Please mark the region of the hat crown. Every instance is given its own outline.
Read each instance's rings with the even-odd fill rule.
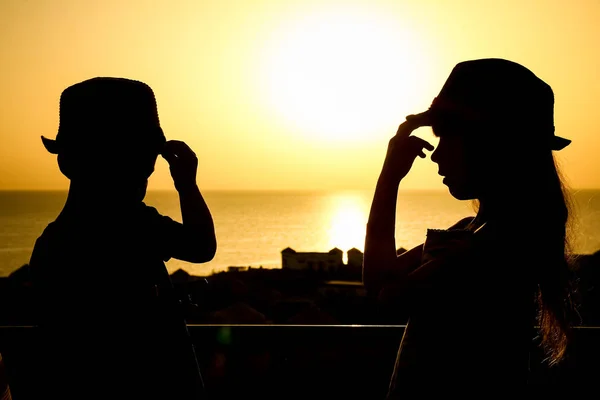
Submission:
[[[151,88],[145,83],[135,80],[113,77],[96,77],[75,84],[65,89],[61,94],[59,105],[59,128],[56,138],[55,145],[58,149],[77,148],[82,145],[90,144],[101,151],[103,144],[117,141],[122,145],[132,144],[141,145],[145,143],[152,144],[162,144],[165,140],[160,124],[155,97]]]
[[[508,60],[493,58],[465,61],[456,65],[442,88],[438,97],[439,101],[453,102],[488,115],[524,113],[530,116],[535,113],[549,121],[553,120],[554,95],[551,87],[523,65]]]
[[[78,125],[84,124],[88,126],[92,123],[103,125],[117,124],[121,125],[126,124],[152,126],[160,126],[155,98],[152,89],[144,83],[123,78],[117,78],[97,77],[76,84],[65,89],[61,95],[59,109],[60,116],[59,128],[79,127]]]
[[[555,135],[554,120],[554,94],[551,87],[523,65],[508,60],[496,58],[489,58],[464,61],[455,66],[429,109],[424,115],[429,124],[453,118],[490,123],[498,127],[517,128],[523,134],[521,139],[531,143],[538,142],[547,143],[542,146],[554,150],[561,150],[569,144],[570,140]]]

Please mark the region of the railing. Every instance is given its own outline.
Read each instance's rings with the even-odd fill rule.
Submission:
[[[292,392],[296,398],[353,399],[383,399],[405,325],[191,325],[189,330],[195,344],[209,399],[240,398],[286,398]],[[549,368],[543,364],[539,349],[532,345],[530,387],[537,389],[555,390],[568,388],[571,393],[595,386],[600,368],[600,327],[579,327],[575,329],[574,345],[564,365]],[[33,383],[28,381],[29,345],[35,339],[36,328],[29,326],[0,327],[0,352],[4,358],[14,400],[21,400],[19,394],[20,388]]]

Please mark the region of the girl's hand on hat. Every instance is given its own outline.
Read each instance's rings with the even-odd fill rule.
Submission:
[[[417,156],[425,159],[425,149],[432,151],[435,147],[423,139],[410,135],[413,131],[421,126],[418,120],[407,118],[407,120],[400,125],[395,136],[390,139],[382,173],[383,177],[394,181],[394,183],[399,183],[409,172]]]
[[[197,156],[185,142],[174,140],[166,141],[161,154],[169,164],[170,168],[170,172],[174,182],[175,187],[178,191],[197,186],[196,177],[198,162]]]

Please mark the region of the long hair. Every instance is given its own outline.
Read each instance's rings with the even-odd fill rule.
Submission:
[[[540,180],[535,187],[544,198],[546,208],[539,217],[544,221],[539,228],[546,230],[542,237],[545,241],[542,249],[538,268],[534,269],[534,278],[538,288],[537,299],[537,321],[540,343],[547,356],[546,360],[551,366],[556,365],[565,358],[571,337],[571,327],[577,315],[577,283],[572,270],[573,257],[572,252],[572,216],[573,204],[570,194],[553,155],[549,153],[545,162],[540,163]]]
[[[565,181],[559,170],[555,157],[551,150],[544,148],[543,142],[535,139],[544,135],[533,135],[531,131],[518,130],[510,133],[519,138],[526,138],[510,145],[510,150],[496,146],[495,155],[488,161],[497,162],[503,159],[502,177],[496,176],[497,193],[501,193],[505,204],[512,204],[510,212],[522,212],[523,201],[528,202],[528,210],[524,218],[528,224],[515,227],[519,230],[516,234],[529,246],[520,256],[535,289],[536,313],[536,323],[539,333],[538,340],[546,356],[545,360],[550,366],[557,365],[565,358],[571,337],[571,328],[577,315],[576,286],[572,267],[571,238],[573,202]]]
[[[571,254],[572,202],[567,186],[560,172],[554,155],[541,138],[548,137],[542,132],[536,132],[537,127],[517,128],[484,122],[451,126],[445,131],[458,133],[465,138],[466,160],[470,176],[483,191],[479,194],[495,203],[495,217],[517,243],[516,253],[519,258],[515,260],[523,269],[519,279],[529,279],[532,298],[536,303],[536,324],[539,330],[538,340],[545,353],[547,363],[554,366],[565,358],[571,335],[571,327],[577,315],[577,283],[571,267],[573,259]],[[433,127],[434,134],[439,137],[444,130],[441,123]],[[514,215],[522,215],[527,224],[515,223]],[[479,211],[480,199],[475,199],[472,204],[475,211]],[[524,201],[527,206],[527,214],[522,213]]]

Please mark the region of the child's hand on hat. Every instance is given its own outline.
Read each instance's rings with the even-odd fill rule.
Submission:
[[[418,137],[411,135],[412,132],[423,125],[419,119],[408,116],[405,122],[400,125],[396,134],[389,142],[386,156],[382,173],[385,178],[390,179],[397,183],[405,177],[409,172],[414,162],[417,157],[425,158],[425,154],[424,150],[432,151],[434,148],[430,143]]]
[[[174,140],[170,140],[165,143],[161,154],[169,164],[170,168],[170,172],[174,182],[175,188],[179,191],[194,187],[197,185],[196,180],[196,176],[198,161],[196,155],[187,144],[181,141]]]

